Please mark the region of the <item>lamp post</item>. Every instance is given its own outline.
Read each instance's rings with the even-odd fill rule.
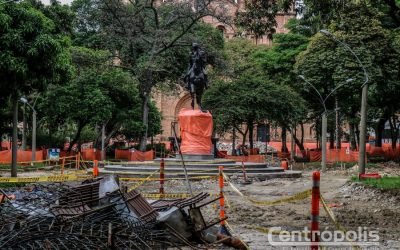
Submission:
[[[363,71],[364,77],[364,82],[362,86],[361,114],[360,129],[359,152],[359,157],[358,161],[359,171],[360,175],[365,173],[365,165],[366,143],[366,134],[367,126],[366,128],[367,112],[367,107],[368,87],[368,83],[369,79],[368,74],[366,69],[358,57],[348,44],[338,39],[331,33],[327,30],[320,30],[320,32],[330,38],[344,47],[353,55],[358,63],[361,67]]]
[[[334,88],[324,99],[321,94],[316,87],[307,80],[303,75],[299,75],[298,77],[304,81],[306,83],[311,86],[318,95],[319,99],[322,105],[324,110],[322,114],[322,130],[321,134],[322,158],[321,163],[322,171],[326,171],[326,153],[327,149],[326,146],[327,140],[326,142],[327,126],[327,111],[326,104],[325,104],[328,98],[338,89],[348,83],[354,80],[351,78],[348,79],[343,83]]]
[[[37,119],[36,121],[37,114],[36,110],[34,108],[35,103],[33,106],[29,104],[28,100],[24,97],[21,97],[20,100],[23,103],[29,106],[32,110],[32,161],[35,161],[36,159],[36,137]]]

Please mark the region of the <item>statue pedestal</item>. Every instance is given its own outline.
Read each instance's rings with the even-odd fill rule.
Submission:
[[[204,113],[199,110],[195,110],[187,109],[183,108],[179,113],[179,121],[181,140],[181,151],[184,157],[189,160],[191,158],[194,160],[204,160],[213,159],[212,150],[212,143],[211,138],[213,126],[212,115],[208,112]]]

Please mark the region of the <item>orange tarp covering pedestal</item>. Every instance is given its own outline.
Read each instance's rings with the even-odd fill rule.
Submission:
[[[182,139],[181,146],[181,150],[183,154],[211,154],[212,147],[211,138],[213,125],[212,116],[209,112],[204,113],[199,110],[192,110],[183,108],[179,113],[179,122],[181,138]]]

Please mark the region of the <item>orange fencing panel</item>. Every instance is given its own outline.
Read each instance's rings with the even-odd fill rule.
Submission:
[[[18,150],[17,153],[17,162],[28,162],[32,161],[32,151],[28,151]],[[11,163],[12,159],[12,151],[10,150],[6,150],[4,151],[0,151],[0,162],[5,163]],[[36,157],[35,161],[42,161],[43,159],[43,151],[41,150],[37,151],[36,152]]]
[[[128,160],[129,158],[130,152],[129,150],[125,150],[115,149],[115,159],[124,159]]]
[[[212,117],[209,112],[205,113],[199,110],[195,110],[187,109],[183,108],[179,113],[179,123],[182,142],[181,145],[181,150],[183,154],[210,154],[212,149],[212,144],[211,139],[213,124]]]
[[[144,152],[138,151],[131,151],[129,152],[129,156],[128,160],[131,161],[150,161],[154,159],[154,151],[152,150]]]
[[[1,148],[10,149],[11,149],[11,143],[8,141],[1,141]]]
[[[97,160],[98,158],[98,153],[97,151],[101,152],[100,151],[95,149],[89,148],[91,149],[82,149],[81,151],[82,159],[85,160],[90,161]]]
[[[277,154],[278,158],[282,159],[286,159],[290,158],[290,152],[281,152],[279,150]]]
[[[308,154],[309,152],[309,156],[310,162],[317,162],[322,160],[322,155],[321,151],[309,151]]]

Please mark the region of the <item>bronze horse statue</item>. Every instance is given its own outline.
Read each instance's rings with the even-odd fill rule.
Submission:
[[[192,109],[194,110],[195,99],[202,112],[204,112],[201,101],[204,91],[208,86],[208,82],[207,75],[205,71],[205,67],[206,61],[205,53],[195,42],[192,46],[192,51],[190,57],[190,62],[189,67],[184,79],[187,85],[187,89],[189,90],[192,99],[191,104]]]

